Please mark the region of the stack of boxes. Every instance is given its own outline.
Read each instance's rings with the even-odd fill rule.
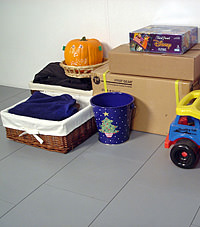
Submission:
[[[173,54],[163,53],[166,49],[162,47],[162,53],[152,53],[144,51],[140,48],[134,51],[131,51],[131,45],[127,44],[120,45],[109,52],[109,63],[101,67],[94,71],[92,77],[93,95],[95,95],[106,91],[111,92],[124,92],[135,96],[136,111],[132,125],[132,129],[134,130],[164,135],[168,134],[170,123],[174,120],[176,113],[176,105],[178,101],[197,86],[200,75],[200,44],[193,45],[193,47],[183,54]],[[151,44],[153,46],[153,38]],[[164,42],[169,42],[169,39]],[[197,32],[196,34],[196,41],[197,39]]]

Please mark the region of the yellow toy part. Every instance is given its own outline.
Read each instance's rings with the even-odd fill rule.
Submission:
[[[195,118],[200,119],[200,90],[194,90],[186,95],[178,104],[176,109],[176,113],[177,115],[186,116],[191,116]]]

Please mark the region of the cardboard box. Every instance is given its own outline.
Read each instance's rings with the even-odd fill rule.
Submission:
[[[146,132],[163,135],[167,135],[169,128],[170,124],[174,119],[176,115],[176,103],[175,84],[176,80],[156,78],[145,77],[139,76],[130,76],[119,74],[115,74],[108,72],[105,77],[106,77],[106,83],[104,82],[103,77],[103,73],[108,69],[108,65],[106,65],[97,69],[93,72],[92,77],[93,95],[99,94],[105,92],[105,85],[107,86],[108,92],[124,92],[132,95],[135,97],[136,111],[132,127],[134,130]],[[184,97],[187,93],[189,93],[193,82],[187,81],[178,81],[178,93],[180,99]]]
[[[144,76],[165,78],[174,79],[188,80],[193,81],[200,77],[200,44],[197,44],[183,55],[171,55],[159,54],[136,52],[131,52],[128,44],[123,44],[109,51],[109,70],[113,73],[125,74],[130,75],[139,75]]]
[[[133,51],[145,52],[164,53],[182,54],[188,50],[198,42],[198,27],[190,26],[184,26],[164,25],[150,25],[145,27],[129,33],[130,41],[130,50]]]

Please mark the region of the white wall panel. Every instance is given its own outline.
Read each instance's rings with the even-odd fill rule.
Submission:
[[[0,40],[0,84],[26,88],[28,88],[28,82],[32,80],[35,74],[50,62],[61,61],[64,59],[64,54],[61,47],[66,44],[69,40],[76,38],[82,38],[82,36],[86,36],[89,38],[97,38],[107,45],[108,41],[108,32],[106,16],[107,2],[104,0],[83,0],[85,1],[77,0],[70,1],[58,0],[8,0],[0,0],[0,27],[1,31]]]
[[[200,0],[167,0],[142,0],[138,1],[134,0],[57,0],[0,0],[0,69],[0,84],[24,88],[28,88],[28,82],[32,80],[35,74],[49,63],[56,61],[62,61],[64,57],[62,46],[66,44],[69,40],[86,36],[89,38],[97,38],[103,43],[106,57],[109,50],[121,44],[129,42],[129,32],[150,24],[166,24],[193,25],[200,26],[199,14],[200,4]]]

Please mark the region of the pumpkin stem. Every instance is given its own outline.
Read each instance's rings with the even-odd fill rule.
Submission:
[[[86,37],[84,35],[80,41],[87,41]]]

